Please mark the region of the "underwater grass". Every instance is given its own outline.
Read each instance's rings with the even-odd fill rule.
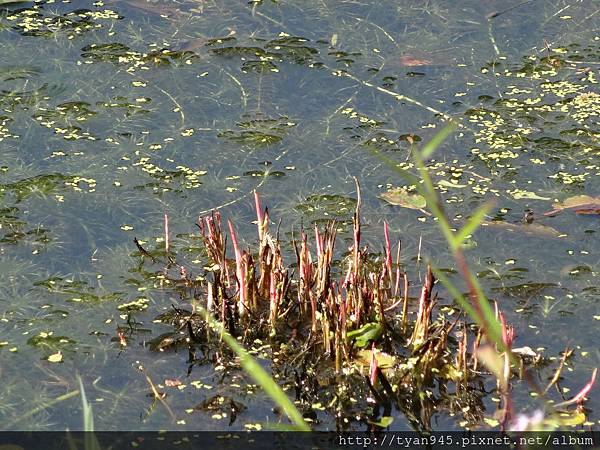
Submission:
[[[42,403],[35,407],[13,420],[7,423],[3,424],[3,429],[10,430],[16,425],[20,422],[46,409],[50,408],[55,405],[71,398],[79,394],[79,390],[74,390],[60,396],[52,400],[47,401]]]

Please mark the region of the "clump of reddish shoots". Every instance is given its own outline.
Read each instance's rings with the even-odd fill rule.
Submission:
[[[232,222],[228,219],[228,224],[229,228],[235,255],[236,267],[236,276],[238,284],[238,289],[239,293],[238,300],[238,312],[241,317],[245,316],[246,312],[247,299],[246,278],[247,268],[246,263],[247,261],[242,258],[242,254],[240,250],[234,228]]]

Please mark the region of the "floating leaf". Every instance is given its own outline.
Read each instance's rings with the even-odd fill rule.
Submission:
[[[494,427],[499,425],[499,421],[493,418],[484,418],[484,422],[488,425],[492,427]]]
[[[62,362],[63,358],[63,356],[61,352],[59,350],[58,352],[49,356],[48,357],[47,359],[49,362],[56,363]]]
[[[439,186],[450,188],[464,188],[468,185],[462,184],[454,183],[450,181],[446,180],[441,180],[436,184]]]
[[[528,346],[523,346],[525,347],[521,347],[512,349],[512,353],[517,354],[523,356],[533,357],[536,358],[540,356],[539,354],[534,351]]]
[[[562,208],[570,208],[590,203],[600,203],[600,198],[593,197],[586,195],[579,195],[575,196],[565,199],[561,204]]]
[[[387,353],[375,350],[375,358],[377,362],[377,365],[385,374],[385,370],[392,368],[397,362],[397,358]],[[366,349],[358,351],[356,358],[356,362],[362,366],[366,368],[370,367],[371,362],[373,355],[373,351],[370,349]]]
[[[597,208],[587,208],[577,209],[576,208],[575,213],[579,215],[600,215],[600,207],[595,207]]]
[[[409,193],[405,187],[398,187],[396,188],[392,188],[385,192],[379,195],[380,198],[391,204],[407,208],[421,210],[427,206],[425,198],[418,194]]]
[[[512,193],[513,198],[518,199],[523,199],[544,200],[550,200],[550,198],[546,197],[539,196],[539,195],[533,192],[520,190],[516,190],[518,191]]]
[[[545,422],[548,426],[558,428],[563,428],[567,426],[577,426],[582,424],[586,422],[586,417],[585,413],[579,410],[575,410],[572,412],[565,412],[556,417],[549,418]]]
[[[391,425],[393,421],[393,417],[389,416],[383,416],[377,421],[369,421],[369,423],[377,426],[382,428],[386,428]]]
[[[410,67],[415,67],[431,65],[432,61],[430,60],[417,58],[410,55],[404,55],[399,58],[399,62],[401,66]]]
[[[499,221],[484,221],[481,226],[488,227],[493,227],[508,231],[532,235],[550,237],[558,237],[562,235],[559,231],[552,227],[534,223],[526,224],[528,223],[510,223]]]
[[[597,214],[593,212],[577,212],[579,211],[600,210],[600,197],[593,197],[586,195],[577,195],[566,199],[562,202],[555,203],[553,206],[553,210],[544,213],[545,216],[551,216],[568,209],[576,209],[575,213],[582,214]]]
[[[370,341],[375,341],[381,336],[383,332],[383,328],[380,323],[375,323],[371,322],[356,330],[347,333],[347,339],[354,340],[357,346],[363,348],[367,346]]]

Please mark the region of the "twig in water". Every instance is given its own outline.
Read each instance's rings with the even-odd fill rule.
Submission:
[[[177,419],[171,408],[169,406],[164,400],[166,394],[158,392],[154,384],[150,378],[147,374],[143,367],[140,367],[140,369],[144,375],[147,381],[150,386],[155,400],[159,400],[167,410],[173,421],[176,421]]]
[[[133,240],[136,246],[142,255],[151,259],[154,264],[156,262],[156,260],[149,252],[144,249],[136,237],[135,236]]]
[[[533,0],[526,0],[518,4],[512,6],[501,11],[495,11],[485,16],[489,20],[496,18],[508,12],[527,4],[533,2]]]

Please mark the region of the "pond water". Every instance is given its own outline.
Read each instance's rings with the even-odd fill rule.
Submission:
[[[543,216],[557,202],[579,195],[600,196],[600,91],[600,14],[593,1],[399,1],[276,1],[189,0],[39,1],[0,5],[0,428],[16,430],[81,429],[81,399],[67,394],[77,389],[80,375],[93,408],[96,429],[247,429],[246,425],[279,421],[270,400],[239,369],[226,370],[211,363],[188,363],[187,351],[152,351],[150,342],[170,329],[153,318],[187,301],[179,289],[162,287],[135,247],[134,236],[149,250],[164,249],[163,218],[168,215],[171,240],[179,264],[198,276],[207,262],[201,251],[196,219],[216,209],[235,223],[241,241],[255,241],[254,189],[286,237],[303,225],[332,218],[350,222],[357,198],[354,177],[361,183],[364,239],[380,252],[383,221],[388,221],[393,240],[402,239],[402,259],[412,279],[418,280],[426,268],[416,256],[452,270],[454,264],[433,219],[420,211],[389,204],[378,196],[406,183],[371,153],[375,148],[411,170],[410,151],[435,135],[449,117],[461,124],[428,163],[451,218],[460,226],[477,205],[494,201],[487,225],[472,236],[467,256],[490,298],[497,301],[516,331],[515,346],[528,346],[543,354],[549,364],[538,371],[540,385],[548,383],[565,348],[575,348],[559,386],[565,399],[580,390],[600,362],[597,340],[600,294],[598,286],[600,221],[596,209]],[[519,410],[531,410],[534,401],[525,382],[514,386]],[[433,429],[460,429],[459,418],[434,413]],[[588,394],[588,421],[597,425],[600,400],[597,389]],[[316,408],[317,429],[336,429],[336,421],[324,408]],[[167,406],[153,400],[147,377],[167,393]],[[414,420],[396,412],[391,429],[411,429]],[[523,215],[532,209],[535,227],[523,225]],[[338,232],[341,239],[352,238],[351,225]],[[494,400],[486,399],[487,409],[493,412]],[[365,429],[358,420],[347,427]]]

